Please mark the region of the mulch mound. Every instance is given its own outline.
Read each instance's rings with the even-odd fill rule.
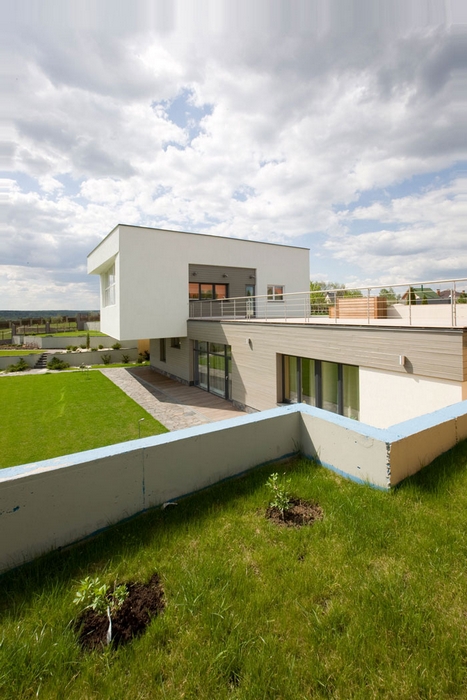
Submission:
[[[140,582],[131,582],[126,584],[128,595],[122,606],[112,615],[112,646],[115,648],[130,641],[135,637],[141,634],[149,624],[153,618],[162,612],[165,606],[163,589],[158,574],[154,573],[147,585]],[[107,616],[88,609],[83,612],[76,621],[75,628],[78,633],[80,646],[85,650],[97,649],[106,646],[107,629],[109,625]]]
[[[320,506],[316,503],[306,501],[296,498],[291,498],[289,502],[289,508],[281,512],[277,507],[268,507],[266,511],[266,517],[271,520],[276,524],[280,526],[293,527],[299,527],[311,524],[316,520],[321,520],[323,517],[323,512]]]

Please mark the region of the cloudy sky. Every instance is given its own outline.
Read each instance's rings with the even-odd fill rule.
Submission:
[[[97,278],[86,276],[86,256],[118,222],[308,246],[312,279],[358,284],[467,277],[467,5],[464,0],[2,0],[1,48],[2,80],[2,209],[0,243],[0,309],[99,308]]]

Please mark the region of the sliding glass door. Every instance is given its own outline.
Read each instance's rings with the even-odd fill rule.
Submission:
[[[231,370],[232,365],[231,358],[231,347],[226,345],[201,341],[195,341],[194,348],[194,383],[201,388],[222,398],[230,399],[232,383]]]
[[[283,382],[283,400],[288,403],[296,403],[301,402],[314,406],[358,420],[359,416],[359,368],[356,366],[285,355],[282,358]]]

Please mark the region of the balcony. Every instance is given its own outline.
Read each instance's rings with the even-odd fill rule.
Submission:
[[[451,279],[387,285],[318,290],[287,294],[273,300],[267,295],[190,302],[189,319],[285,323],[433,327],[467,327],[467,295],[465,291],[467,279]]]

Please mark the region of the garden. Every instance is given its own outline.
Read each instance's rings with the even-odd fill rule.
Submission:
[[[467,696],[467,579],[465,568],[467,549],[467,443],[462,443],[390,493],[352,483],[306,459],[256,469],[241,478],[232,479],[170,505],[150,511],[67,550],[53,553],[2,576],[0,658],[0,698],[161,698],[232,699],[389,698],[393,700]],[[118,610],[123,610],[135,586],[149,587],[157,599],[145,626],[124,642],[118,637]],[[83,616],[99,608],[105,632],[102,642],[89,646],[82,642]],[[287,513],[294,505],[307,504],[315,516],[290,523]],[[109,639],[109,617],[115,624]]]

